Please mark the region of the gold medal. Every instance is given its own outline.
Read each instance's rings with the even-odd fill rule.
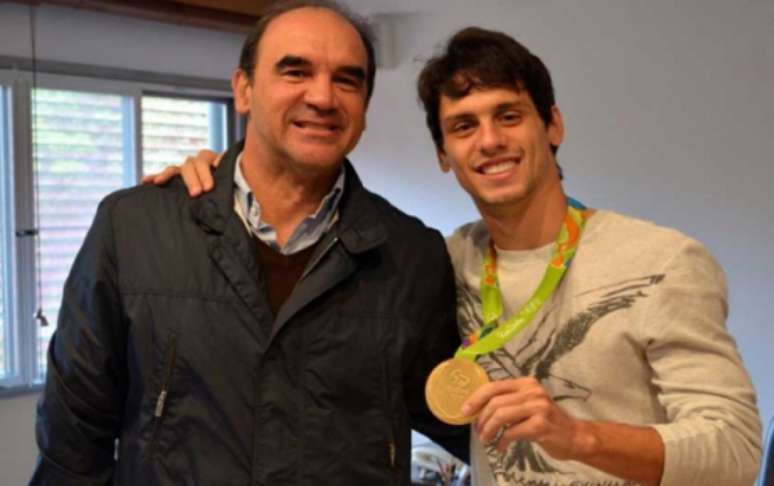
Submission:
[[[481,386],[489,382],[488,376],[483,368],[473,361],[457,358],[452,358],[437,365],[428,378],[425,389],[426,401],[432,413],[443,422],[454,425],[462,425],[472,422],[476,416],[464,416],[461,411],[462,404]]]

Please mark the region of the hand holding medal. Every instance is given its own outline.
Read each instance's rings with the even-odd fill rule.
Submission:
[[[476,333],[464,339],[454,358],[442,362],[434,369],[428,378],[425,389],[426,401],[431,411],[439,420],[454,425],[461,425],[472,422],[476,417],[462,413],[462,406],[478,388],[489,382],[486,371],[475,362],[478,356],[498,350],[525,328],[556,289],[569,266],[576,251],[584,225],[591,211],[575,200],[568,198],[568,210],[562,227],[557,238],[550,262],[538,287],[523,307],[513,316],[502,323],[498,322],[503,312],[502,298],[497,277],[497,254],[494,242],[490,240],[488,251],[484,258],[480,289],[483,324]]]

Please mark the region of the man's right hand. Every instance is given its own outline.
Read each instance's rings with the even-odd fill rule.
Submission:
[[[214,186],[214,182],[212,174],[212,170],[219,165],[221,159],[223,154],[219,154],[207,149],[202,149],[194,156],[189,156],[181,166],[170,165],[160,172],[155,174],[149,174],[142,177],[142,184],[149,184],[162,185],[166,183],[176,175],[181,175],[191,197],[196,197],[211,190]]]
[[[463,405],[463,414],[478,415],[473,427],[483,444],[493,443],[500,452],[505,451],[509,444],[518,440],[525,440],[535,442],[554,459],[578,461],[616,476],[645,485],[659,485],[664,471],[665,447],[659,433],[652,427],[601,421],[582,420],[571,416],[560,408],[539,381],[532,377],[521,377],[494,381],[486,384],[477,389]]]

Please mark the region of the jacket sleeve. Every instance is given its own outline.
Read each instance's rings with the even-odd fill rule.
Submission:
[[[704,485],[725,486],[752,484],[757,472],[761,451],[761,427],[752,383],[742,363],[733,339],[726,329],[727,293],[724,274],[710,254],[697,242],[689,240],[675,255],[664,270],[666,276],[658,297],[651,302],[646,315],[644,325],[647,358],[652,367],[659,401],[666,411],[667,423],[654,425],[665,443],[665,463],[661,485],[666,486],[697,486]]]
[[[115,445],[120,427],[120,419],[126,386],[124,351],[126,342],[121,305],[117,284],[115,253],[108,206],[103,202],[76,258],[65,284],[57,327],[49,346],[46,382],[37,410],[36,437],[40,453],[30,486],[101,486],[110,484],[115,462]]]
[[[405,390],[411,421],[412,428],[427,436],[463,462],[469,463],[469,426],[454,426],[443,423],[433,416],[426,403],[424,393],[425,382],[433,368],[442,361],[452,358],[460,343],[456,318],[456,294],[453,269],[443,239],[438,235],[438,243],[432,247],[433,256],[426,257],[435,264],[423,285],[433,284],[432,290],[426,307],[429,313],[423,327],[417,356],[412,366]]]

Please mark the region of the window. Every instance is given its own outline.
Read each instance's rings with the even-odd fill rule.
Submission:
[[[43,75],[37,88],[31,89],[31,78],[25,74],[0,72],[0,246],[0,388],[27,387],[41,383],[45,379],[48,342],[55,329],[65,280],[94,216],[97,205],[110,192],[136,184],[142,172],[152,173],[205,147],[221,152],[227,147],[233,113],[229,99],[220,94],[203,94],[201,89],[176,89],[174,96],[164,92],[163,86],[72,77]],[[39,305],[49,325],[31,318]],[[189,98],[179,94],[191,91]]]
[[[177,163],[184,160],[186,156],[196,153],[199,149],[206,148],[219,152],[225,150],[227,107],[226,102],[207,101],[151,96],[143,96],[142,101],[143,161],[143,174],[156,173],[171,163]]]
[[[37,329],[35,354],[37,361],[35,381],[44,379],[47,346],[54,329],[62,296],[62,289],[72,263],[90,225],[99,201],[111,192],[134,183],[132,144],[131,134],[124,133],[131,126],[130,99],[122,96],[83,92],[46,89],[37,89],[33,94],[33,153],[36,184],[37,225],[39,237],[38,273],[40,280],[41,308],[51,324]]]

